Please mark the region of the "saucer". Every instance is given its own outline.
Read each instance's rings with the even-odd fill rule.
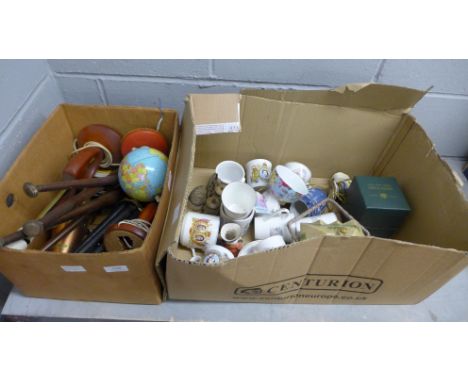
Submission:
[[[240,252],[239,251],[238,257],[249,255],[255,252],[256,251],[256,247],[260,242],[262,240],[255,240],[257,241],[253,241],[245,245]]]

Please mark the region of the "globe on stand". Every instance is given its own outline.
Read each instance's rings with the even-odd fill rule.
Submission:
[[[156,197],[161,194],[167,169],[167,157],[161,151],[148,147],[144,146],[133,150],[126,155],[120,164],[118,174],[120,186],[128,196],[138,201],[145,202],[154,201]]]

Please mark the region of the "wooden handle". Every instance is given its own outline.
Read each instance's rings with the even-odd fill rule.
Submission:
[[[25,234],[20,230],[4,236],[0,238],[0,248],[5,246],[16,241],[27,238]]]
[[[151,223],[156,213],[158,205],[157,203],[150,203],[146,205],[140,213],[139,216],[139,218],[148,222]]]
[[[104,158],[104,153],[100,148],[96,147],[90,147],[78,152],[70,159],[63,171],[63,178],[70,177],[75,179],[90,178],[94,175],[98,168],[101,162]]]
[[[69,212],[63,215],[58,219],[54,223],[54,225],[73,219],[80,216],[92,213],[104,207],[117,203],[123,196],[122,190],[114,190],[106,193],[93,200],[92,200],[81,206],[76,208]]]
[[[73,209],[67,213],[65,213],[54,220],[48,222],[41,219],[29,221],[24,226],[28,225],[31,232],[35,234],[30,236],[36,236],[45,230],[51,228],[56,225],[76,218],[85,215],[95,212],[100,209],[118,202],[123,197],[122,190],[114,190],[108,192],[101,196],[95,199],[90,201],[84,205]],[[11,243],[28,237],[23,230],[19,230],[0,238],[0,248]],[[79,195],[80,197],[89,196],[89,195],[82,194],[84,191],[72,197],[76,200]],[[71,198],[66,201],[70,203]]]
[[[23,185],[23,189],[27,196],[32,197],[32,198],[37,197],[40,192],[44,192],[51,191],[69,189],[94,187],[114,185],[118,184],[118,175],[110,175],[105,177],[100,178],[80,179],[59,181],[57,182],[41,185],[35,185],[28,182]]]
[[[88,188],[71,197],[67,199],[49,212],[43,218],[35,220],[31,220],[27,222],[23,225],[23,231],[27,236],[32,237],[36,236],[42,233],[46,227],[54,223],[66,213],[71,211],[75,206],[91,198],[95,194],[103,188]]]

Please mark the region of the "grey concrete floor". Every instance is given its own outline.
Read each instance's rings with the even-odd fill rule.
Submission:
[[[468,321],[468,305],[466,298],[468,291],[468,267],[433,294],[418,304],[414,305],[335,305],[285,304],[227,303],[176,301],[169,301],[159,305],[145,305],[53,300],[26,297],[14,288],[10,294],[2,313],[9,320],[60,321],[291,321],[321,321],[352,322],[363,321],[368,322],[421,321],[425,322],[448,321]]]

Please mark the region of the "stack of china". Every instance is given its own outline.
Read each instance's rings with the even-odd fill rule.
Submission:
[[[257,195],[254,189],[249,184],[238,182],[234,182],[226,186],[222,193],[221,198],[222,201],[220,211],[222,225],[229,223],[237,223],[241,228],[242,236],[246,233],[254,217],[255,211],[255,207],[257,199]]]
[[[298,162],[291,162],[273,167],[272,163],[265,159],[255,159],[248,162],[245,167],[235,161],[225,161],[218,164],[215,170],[214,192],[220,200],[219,216],[189,211],[185,215],[180,236],[180,244],[192,250],[191,262],[209,265],[217,264],[238,257],[282,247],[291,242],[300,232],[301,223],[311,223],[320,219],[325,225],[338,220],[334,213],[323,214],[323,209],[314,210],[314,213],[292,224],[292,235],[288,226],[288,222],[325,199],[327,195],[322,190],[308,186],[312,176],[310,168]],[[253,222],[255,240],[244,245],[243,239]],[[197,254],[196,249],[204,250],[203,256]]]

